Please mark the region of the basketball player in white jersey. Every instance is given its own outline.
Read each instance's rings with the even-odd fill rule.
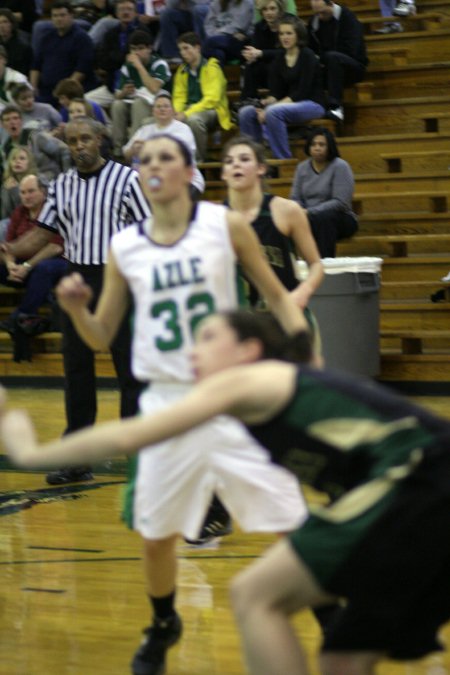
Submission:
[[[135,307],[132,369],[138,380],[151,383],[141,396],[141,413],[159,411],[184,395],[193,381],[189,358],[196,324],[206,314],[238,307],[237,263],[258,290],[286,330],[291,333],[305,329],[306,322],[291,297],[278,280],[261,253],[257,237],[241,215],[209,202],[192,203],[189,194],[192,171],[192,158],[188,149],[177,139],[163,135],[146,142],[141,151],[140,178],[144,192],[151,205],[152,217],[127,228],[113,237],[102,293],[94,314],[88,309],[90,290],[78,275],[68,276],[58,288],[58,298],[63,309],[69,313],[79,333],[92,349],[104,349],[112,340],[128,305],[130,291]],[[267,452],[253,440],[240,424],[225,417],[219,417],[197,429],[141,452],[137,459],[136,479],[129,491],[128,521],[144,539],[144,570],[154,619],[132,662],[133,675],[162,675],[165,671],[166,650],[181,636],[181,621],[175,610],[176,569],[176,542],[179,535],[192,539],[197,536],[213,493],[217,494],[245,531],[284,532],[297,528],[306,516],[306,508],[295,478],[284,469],[271,464]]]

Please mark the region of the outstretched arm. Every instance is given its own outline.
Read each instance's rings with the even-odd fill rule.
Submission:
[[[227,414],[248,422],[260,422],[275,414],[285,403],[289,397],[295,380],[295,368],[287,363],[268,362],[229,369],[212,376],[195,387],[185,398],[158,414],[140,416],[92,426],[47,443],[39,444],[31,419],[26,411],[20,410],[5,411],[6,399],[5,391],[0,388],[0,438],[13,463],[24,468],[80,465],[100,461],[107,458],[125,454],[132,454],[144,447],[153,445],[194,428],[220,414]]]

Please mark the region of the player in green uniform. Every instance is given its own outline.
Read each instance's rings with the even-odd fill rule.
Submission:
[[[316,509],[296,532],[274,545],[267,555],[239,574],[232,583],[232,599],[250,672],[255,675],[305,675],[309,671],[302,651],[290,624],[290,615],[305,607],[319,607],[338,598],[343,600],[343,607],[326,633],[321,656],[321,672],[330,675],[369,675],[380,658],[414,659],[441,648],[436,636],[439,627],[450,618],[450,479],[450,423],[415,406],[379,386],[338,374],[278,360],[291,358],[290,347],[295,347],[295,359],[309,361],[311,349],[307,333],[286,339],[262,317],[240,311],[210,316],[201,323],[192,357],[194,373],[199,382],[184,399],[156,415],[108,423],[39,446],[30,419],[23,411],[4,412],[0,433],[13,461],[24,467],[46,466],[90,462],[117,454],[128,453],[191,429],[222,413],[236,417],[270,452],[273,460],[289,468],[303,481],[329,495],[329,504]]]

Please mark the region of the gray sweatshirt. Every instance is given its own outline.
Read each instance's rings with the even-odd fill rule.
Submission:
[[[307,159],[298,165],[294,176],[290,197],[299,203],[311,213],[324,213],[330,210],[337,211],[352,212],[352,199],[354,188],[354,179],[352,169],[346,161],[340,158],[334,158],[322,172],[318,173],[313,168],[311,159]]]
[[[220,0],[212,0],[207,13],[204,24],[205,33],[207,37],[223,34],[232,35],[236,33],[242,33],[246,35],[251,35],[253,28],[253,23],[254,5],[253,0],[243,0],[238,4],[235,0],[231,0],[226,11],[221,11]]]

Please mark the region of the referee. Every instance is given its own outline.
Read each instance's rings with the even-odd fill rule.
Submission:
[[[141,220],[150,214],[149,206],[141,190],[136,172],[120,163],[104,160],[100,154],[101,138],[98,123],[88,118],[81,118],[67,124],[65,136],[75,167],[60,175],[50,184],[47,199],[38,218],[38,226],[33,233],[43,245],[57,232],[64,238],[65,255],[70,263],[68,273],[79,272],[93,291],[92,308],[96,303],[101,291],[104,266],[107,260],[111,236],[133,222]],[[62,312],[61,320],[65,382],[66,434],[95,423],[97,406],[94,352],[81,340],[67,314]],[[136,415],[140,384],[131,376],[130,361],[131,336],[128,316],[123,323],[111,348],[112,355],[121,393],[121,417]],[[61,484],[92,479],[90,466],[53,471],[46,476],[49,484]],[[7,248],[14,255],[20,255],[19,247],[13,244]]]

